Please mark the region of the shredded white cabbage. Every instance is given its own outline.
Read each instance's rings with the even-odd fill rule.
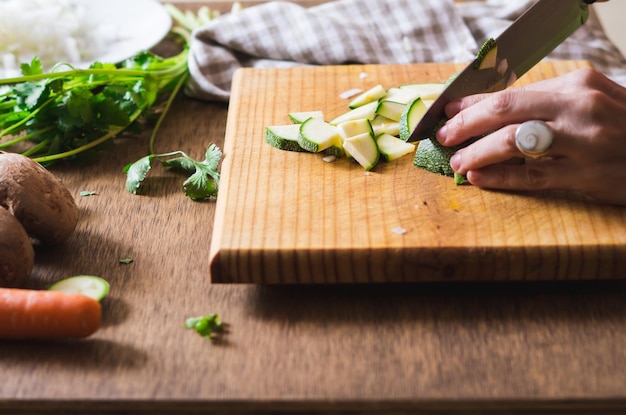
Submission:
[[[34,56],[38,57],[45,69],[49,69],[58,62],[74,63],[87,62],[102,53],[115,37],[112,27],[97,21],[98,17],[89,14],[84,2],[73,0],[0,0],[0,73],[3,77],[20,76],[20,63],[29,63]]]

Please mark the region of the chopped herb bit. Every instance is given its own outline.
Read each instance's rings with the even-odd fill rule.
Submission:
[[[82,191],[78,194],[82,197],[92,196],[97,195],[97,192],[93,191]]]
[[[210,314],[204,316],[188,318],[185,322],[184,327],[187,329],[191,329],[195,330],[198,334],[207,339],[211,340],[215,339],[218,333],[223,332],[224,328],[224,323],[222,322],[217,314]]]
[[[125,264],[129,264],[133,262],[133,259],[128,257],[124,258],[123,258],[119,260],[119,263]]]

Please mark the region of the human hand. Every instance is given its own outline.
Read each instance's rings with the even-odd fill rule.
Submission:
[[[437,139],[445,146],[458,145],[471,138],[492,132],[457,152],[451,159],[451,166],[457,173],[465,174],[471,184],[486,188],[514,190],[532,190],[553,189],[577,191],[599,202],[626,205],[626,89],[615,83],[594,69],[582,69],[559,77],[490,94],[480,94],[453,101],[446,106],[446,115],[451,119],[437,132]],[[523,156],[516,146],[515,131],[520,124],[529,120],[542,120],[554,131],[553,145],[544,157],[537,159],[526,159],[524,163],[504,163]]]

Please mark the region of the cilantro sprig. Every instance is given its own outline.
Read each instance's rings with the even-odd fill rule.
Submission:
[[[126,184],[126,188],[131,194],[136,194],[151,168],[155,160],[159,160],[164,167],[184,172],[190,175],[183,183],[183,188],[186,196],[194,200],[204,200],[217,196],[220,176],[218,166],[222,156],[222,152],[215,144],[211,144],[207,147],[204,160],[198,161],[192,158],[182,151],[177,151],[159,154],[151,154],[140,159],[126,166],[123,171],[127,174]]]

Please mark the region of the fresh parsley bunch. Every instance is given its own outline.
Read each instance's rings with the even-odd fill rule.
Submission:
[[[140,121],[154,117],[156,106],[173,98],[188,77],[187,65],[188,45],[177,55],[167,58],[162,58],[146,51],[127,60],[120,66],[104,63],[94,63],[87,69],[76,69],[63,62],[45,74],[38,58],[21,65],[23,77],[0,80],[0,149],[12,147],[20,143],[30,143],[22,153],[45,165],[61,159],[75,159],[79,156],[93,156],[93,151],[124,131],[137,132],[141,130]]]

